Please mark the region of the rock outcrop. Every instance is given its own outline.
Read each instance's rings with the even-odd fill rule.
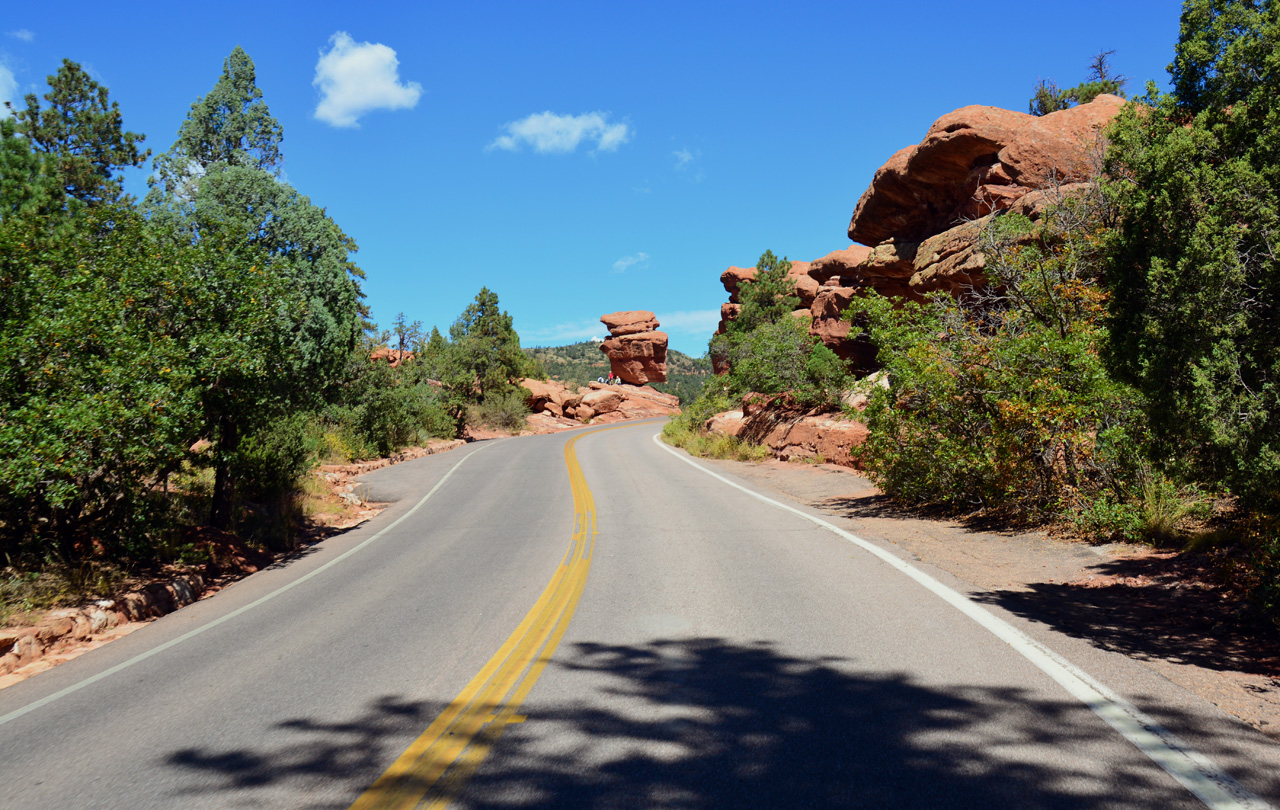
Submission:
[[[585,423],[596,424],[671,415],[679,411],[679,397],[657,391],[647,386],[636,386],[625,384],[610,385],[592,381],[584,391],[572,390],[556,380],[546,381],[524,379],[519,383],[531,393],[525,400],[534,414],[530,418],[530,427],[538,433],[578,426]]]
[[[612,372],[626,382],[638,386],[651,382],[665,382],[668,335],[656,330],[659,325],[654,313],[646,311],[623,311],[604,315],[600,320],[609,330],[611,336],[601,344],[600,349],[609,358]]]
[[[392,368],[396,368],[402,363],[414,360],[414,354],[407,350],[393,349],[385,347],[381,347],[372,351],[370,355],[370,360],[376,362],[380,361],[387,362]]]
[[[852,451],[866,441],[868,430],[862,422],[839,414],[799,408],[786,394],[770,396],[749,394],[743,398],[742,409],[713,415],[703,426],[709,432],[735,436],[763,446],[775,457],[784,460],[817,460],[838,465],[861,468]]]
[[[936,289],[956,295],[984,283],[985,258],[977,243],[982,229],[998,211],[1012,210],[1036,220],[1046,207],[1065,196],[1088,192],[1094,169],[1091,150],[1103,129],[1125,102],[1117,96],[1101,95],[1090,103],[1040,117],[986,106],[963,107],[936,120],[920,143],[898,151],[880,168],[858,202],[847,231],[854,243],[809,263],[793,262],[792,277],[800,266],[805,279],[797,279],[796,292],[812,319],[811,332],[833,351],[863,370],[874,369],[875,349],[863,339],[849,340],[850,325],[841,317],[852,298],[872,288],[886,297],[917,300]],[[720,332],[737,313],[737,292],[742,282],[753,277],[756,269],[730,267],[720,278],[731,298],[722,306]]]

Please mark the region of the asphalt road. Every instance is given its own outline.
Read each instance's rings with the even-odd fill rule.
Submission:
[[[884,539],[843,536],[714,477],[652,441],[660,422],[482,443],[377,471],[365,477],[375,497],[395,502],[375,520],[102,648],[0,693],[0,808],[105,808],[666,807],[1172,808],[1280,806],[1280,761],[1274,744],[1130,661],[957,596],[965,585],[890,552]]]

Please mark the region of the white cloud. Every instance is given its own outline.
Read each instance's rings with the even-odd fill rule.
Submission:
[[[520,331],[521,344],[526,347],[539,346],[554,346],[594,339],[608,334],[607,329],[597,319],[566,322],[548,327],[531,329],[525,328]]]
[[[672,153],[677,159],[676,169],[683,169],[694,160],[695,156],[688,148],[683,148]]]
[[[398,73],[399,62],[393,49],[383,44],[356,43],[347,32],[339,31],[330,38],[331,49],[327,52],[321,51],[312,85],[320,89],[321,99],[314,113],[314,117],[336,127],[356,127],[360,116],[377,109],[407,109],[415,106],[422,92],[422,86],[416,82],[401,83]]]
[[[633,266],[644,265],[650,259],[649,255],[643,252],[639,252],[635,254],[622,257],[613,263],[613,273],[622,273]]]
[[[530,115],[526,118],[503,125],[505,133],[494,140],[487,148],[519,151],[522,144],[527,144],[540,153],[572,153],[585,140],[596,142],[594,151],[613,151],[630,140],[632,133],[627,123],[608,123],[608,113],[594,112],[577,115],[560,115],[547,111]]]
[[[16,79],[12,71],[5,64],[0,64],[0,117],[8,117],[10,114],[8,109],[4,105],[5,102],[12,102],[16,100],[17,96],[18,87]]]
[[[35,36],[33,32],[27,29],[18,29],[18,30],[6,32],[8,36],[27,42],[31,42],[34,40]]]
[[[709,335],[717,328],[720,318],[720,310],[685,311],[670,312],[665,314],[659,313],[657,317],[662,329],[667,332],[701,334]]]

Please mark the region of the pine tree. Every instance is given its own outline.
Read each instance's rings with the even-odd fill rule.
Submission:
[[[50,155],[58,182],[69,196],[86,203],[98,203],[116,200],[122,193],[119,170],[126,167],[141,166],[151,154],[149,150],[140,151],[138,146],[146,136],[124,130],[118,104],[108,101],[108,90],[90,77],[77,63],[64,59],[57,73],[48,77],[50,91],[43,96],[48,106],[42,107],[35,93],[25,96],[25,108],[15,111],[19,131],[28,138],[34,151]]]

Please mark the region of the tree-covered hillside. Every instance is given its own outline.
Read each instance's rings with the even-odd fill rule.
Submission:
[[[591,340],[559,347],[532,347],[524,351],[540,363],[550,377],[584,386],[590,381],[609,375],[610,368],[608,358],[600,351],[599,344]],[[667,355],[668,381],[651,385],[657,390],[678,396],[682,403],[690,402],[699,395],[706,379],[711,373],[710,361],[707,357],[694,358],[675,350],[669,349]]]

